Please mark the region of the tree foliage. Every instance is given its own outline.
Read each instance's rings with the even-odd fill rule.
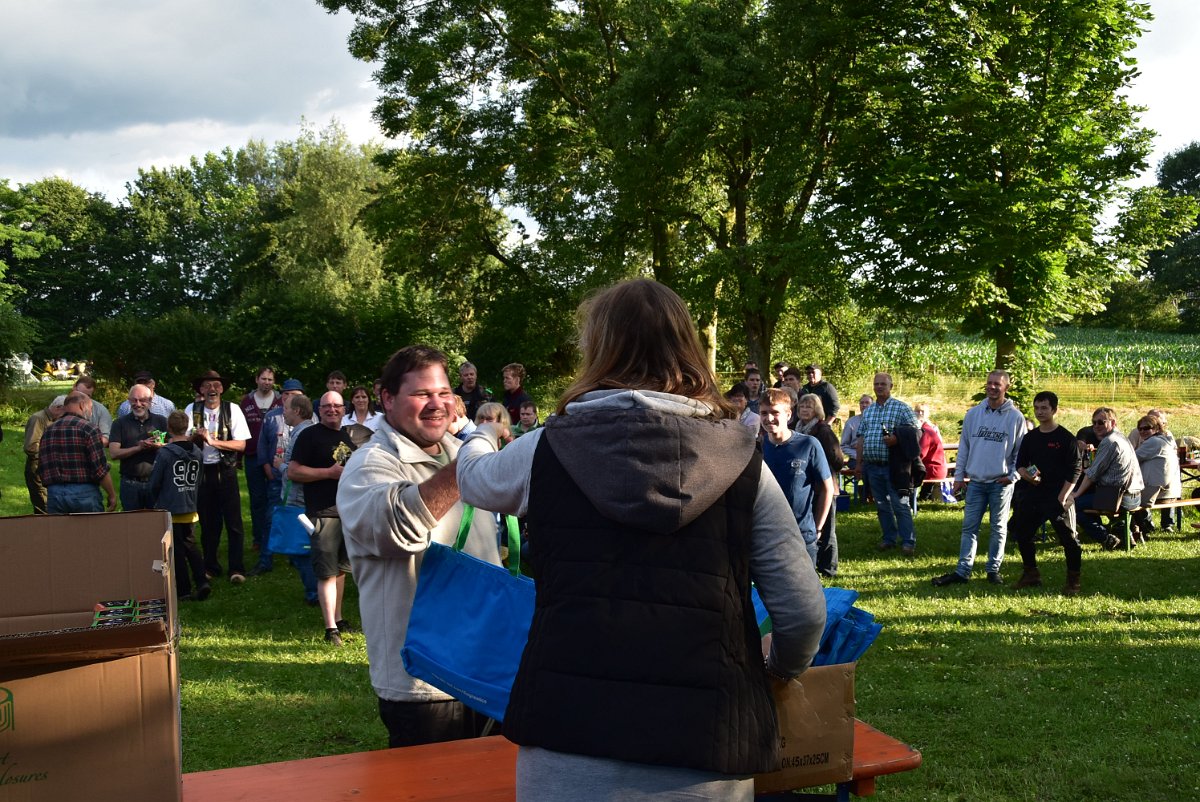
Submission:
[[[1145,6],[1125,0],[1045,0],[1016,4],[971,0],[952,4],[914,4],[907,9],[904,34],[889,46],[903,55],[880,83],[855,135],[857,156],[846,165],[834,212],[847,259],[856,267],[869,302],[882,306],[909,305],[932,317],[959,319],[961,330],[996,342],[996,366],[1012,366],[1018,350],[1045,340],[1049,326],[1101,307],[1114,280],[1138,270],[1148,251],[1165,243],[1176,228],[1160,196],[1125,191],[1121,184],[1143,168],[1152,133],[1137,124],[1137,111],[1123,94],[1136,69],[1128,55],[1149,13]],[[1114,203],[1122,203],[1120,224],[1108,230],[1103,218]]]
[[[835,156],[838,129],[855,109],[861,57],[880,43],[888,30],[877,3],[803,1],[789,5],[721,0],[691,2],[530,4],[513,0],[408,2],[324,1],[328,10],[349,9],[359,20],[350,45],[355,56],[381,64],[378,75],[384,94],[376,113],[388,132],[408,143],[391,163],[398,175],[420,175],[425,204],[407,208],[407,217],[453,224],[457,242],[497,261],[511,281],[528,281],[533,268],[558,271],[549,283],[575,294],[632,274],[650,274],[681,292],[704,319],[730,319],[744,332],[749,349],[765,360],[792,281],[843,280],[809,214]],[[533,247],[523,238],[526,219],[536,224]],[[495,211],[519,209],[505,221]],[[476,262],[477,276],[486,275],[489,266]]]
[[[57,242],[33,225],[40,210],[26,195],[9,187],[6,179],[0,179],[0,360],[11,354],[26,349],[33,335],[33,326],[12,306],[12,299],[20,290],[11,283],[7,275],[16,259],[35,258],[43,249],[57,247]]]
[[[1173,198],[1194,201],[1181,215],[1190,222],[1186,230],[1167,247],[1150,254],[1146,272],[1151,278],[1159,296],[1179,296],[1179,323],[1188,331],[1200,331],[1200,224],[1196,223],[1196,210],[1200,204],[1200,142],[1193,142],[1187,146],[1167,155],[1160,164],[1157,172],[1159,189]]]

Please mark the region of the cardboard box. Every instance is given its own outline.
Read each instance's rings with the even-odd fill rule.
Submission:
[[[854,729],[854,663],[808,668],[797,681],[776,687],[775,699],[781,737],[781,768],[773,773],[755,775],[755,793],[769,793],[851,780],[853,775]]]
[[[172,800],[182,800],[179,688],[176,648],[178,625],[174,585],[170,515],[159,510],[127,513],[60,516],[32,516],[0,519],[0,802]],[[96,603],[120,599],[166,599],[162,619],[93,628]]]

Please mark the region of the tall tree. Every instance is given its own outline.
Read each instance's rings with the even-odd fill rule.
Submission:
[[[1167,247],[1150,255],[1147,272],[1160,293],[1180,295],[1180,322],[1187,331],[1200,331],[1200,224],[1193,224]],[[1172,197],[1193,199],[1200,203],[1200,142],[1194,142],[1164,157],[1157,169],[1158,187]]]
[[[706,321],[722,312],[743,327],[751,354],[765,362],[791,281],[842,280],[810,212],[836,157],[837,131],[853,114],[862,81],[859,71],[888,35],[889,23],[878,2],[803,0],[788,5],[742,0],[674,0],[660,3],[564,2],[320,0],[329,10],[348,9],[358,17],[350,51],[381,66],[378,75],[384,94],[376,113],[388,132],[408,142],[396,163],[437,177],[460,222],[517,282],[534,270],[556,270],[571,293],[633,273],[649,273],[680,290]],[[492,227],[491,212],[518,209],[509,225]],[[533,246],[521,238],[524,219],[537,224]]]
[[[245,282],[248,270],[260,257],[261,242],[255,237],[262,213],[256,184],[239,170],[237,155],[228,147],[220,152],[192,158],[187,166],[142,169],[129,191],[128,198],[144,248],[145,280],[149,293],[138,303],[140,313],[157,316],[184,302],[201,312],[216,313],[228,308]]]
[[[125,253],[126,223],[122,211],[108,202],[102,195],[90,192],[66,179],[51,177],[21,187],[21,192],[38,211],[31,222],[32,230],[40,233],[54,246],[42,248],[37,254],[14,261],[10,276],[23,290],[14,305],[26,319],[36,324],[38,333],[35,344],[42,352],[62,356],[80,356],[78,340],[85,336],[89,325],[114,314],[122,307],[129,285],[125,269],[129,264],[129,254]]]
[[[1113,282],[1139,268],[1147,252],[1164,243],[1179,224],[1169,202],[1154,193],[1130,193],[1121,185],[1143,169],[1152,133],[1138,125],[1137,111],[1124,94],[1136,70],[1129,54],[1149,14],[1145,5],[1127,0],[1033,0],[1017,3],[967,0],[951,4],[912,3],[906,10],[903,34],[888,46],[902,57],[887,60],[898,67],[880,82],[855,134],[856,158],[846,161],[832,214],[839,219],[846,260],[859,272],[867,299],[880,306],[907,305],[934,317],[961,320],[961,330],[996,342],[996,367],[1011,367],[1019,350],[1046,339],[1050,326],[1101,306]],[[1106,229],[1103,218],[1115,203],[1121,206],[1119,225]]]
[[[15,259],[35,259],[44,249],[56,247],[58,243],[43,231],[36,229],[35,221],[42,210],[26,195],[9,187],[7,179],[0,179],[0,359],[27,348],[34,334],[33,326],[13,307],[12,299],[21,289],[8,282],[7,275]]]

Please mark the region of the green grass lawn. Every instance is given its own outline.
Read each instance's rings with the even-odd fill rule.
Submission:
[[[917,771],[879,779],[880,800],[1200,800],[1200,774],[1195,768],[1200,726],[1200,543],[1189,523],[1199,520],[1195,512],[1186,513],[1184,534],[1161,535],[1130,555],[1085,545],[1082,595],[1068,599],[1057,592],[1064,579],[1062,552],[1052,537],[1038,551],[1046,587],[1018,592],[976,581],[944,589],[931,587],[930,578],[951,569],[957,558],[962,507],[925,506],[917,517],[918,555],[910,559],[874,551],[879,534],[873,508],[857,507],[838,517],[842,565],[838,585],[860,591],[860,604],[885,626],[879,639],[857,665],[858,717],[922,750],[925,764]],[[316,609],[304,606],[298,577],[281,557],[273,573],[235,587],[220,579],[210,601],[182,605],[181,665],[184,771],[192,771],[378,748],[386,743],[369,682],[362,636],[351,636],[343,650],[328,648]],[[22,482],[19,432],[6,420],[7,437],[0,449],[0,514],[22,514],[29,509]],[[1020,570],[1014,543],[1003,571],[1011,583]],[[348,590],[347,616],[357,623],[356,594]]]

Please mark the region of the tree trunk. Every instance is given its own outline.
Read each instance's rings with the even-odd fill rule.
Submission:
[[[996,346],[995,369],[999,370],[1012,371],[1016,363],[1017,349],[1016,343],[1009,337],[1002,337],[996,339]]]

